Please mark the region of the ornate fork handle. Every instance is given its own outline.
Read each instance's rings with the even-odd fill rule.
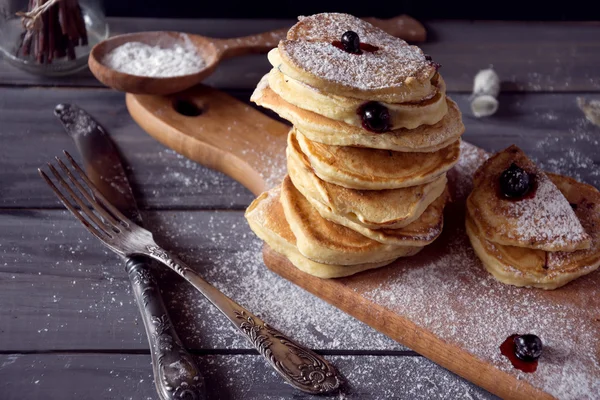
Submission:
[[[319,355],[293,341],[245,309],[207,282],[198,274],[177,258],[155,244],[146,246],[144,250],[145,254],[163,263],[188,281],[219,309],[237,327],[285,380],[293,386],[303,391],[314,394],[328,393],[339,388],[341,381],[339,374],[331,364]]]

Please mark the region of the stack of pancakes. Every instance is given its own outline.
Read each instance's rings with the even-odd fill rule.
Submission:
[[[527,286],[548,289],[555,289],[580,276],[590,273],[600,266],[600,192],[593,187],[564,176],[544,173],[516,146],[512,146],[488,159],[477,171],[474,177],[474,188],[467,201],[466,229],[473,247],[488,271],[499,281],[518,286]],[[501,174],[514,164],[527,173],[531,181],[529,192],[521,198],[508,198],[503,194],[499,183]]]
[[[448,198],[446,172],[458,161],[461,136],[464,128],[457,105],[445,95],[445,84],[437,70],[439,66],[420,50],[355,17],[345,14],[319,14],[301,19],[268,55],[273,68],[260,82],[251,99],[258,104],[274,111],[294,125],[288,136],[287,157],[288,174],[280,186],[260,195],[248,208],[246,216],[252,229],[276,251],[284,255],[299,269],[320,277],[339,277],[386,265],[401,257],[413,255],[438,237],[443,227],[443,211]],[[358,54],[345,51],[339,40],[348,30],[357,33],[363,50]],[[367,106],[383,112],[383,119],[373,121],[364,118]]]

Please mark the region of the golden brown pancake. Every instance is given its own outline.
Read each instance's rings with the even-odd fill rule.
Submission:
[[[600,267],[600,192],[592,186],[581,183],[564,176],[548,174],[549,178],[575,208],[575,212],[586,232],[591,238],[591,245],[589,249],[566,252],[550,252],[522,247],[501,245],[485,239],[483,233],[468,214],[466,223],[467,232],[474,248],[487,270],[499,281],[516,286],[529,286],[549,290],[558,288],[579,277],[590,273]]]
[[[328,118],[360,128],[364,125],[359,110],[367,102],[363,99],[358,99],[335,95],[331,93],[323,92],[318,89],[284,75],[274,67],[267,76],[270,88],[285,101],[302,109],[310,111]],[[423,125],[432,125],[440,121],[447,112],[446,91],[445,81],[437,74],[434,79],[436,92],[432,98],[417,102],[399,103],[381,103],[388,111],[390,115],[390,129],[413,129]]]
[[[403,246],[425,246],[431,243],[441,234],[443,226],[443,213],[446,202],[448,198],[448,193],[446,190],[442,195],[437,198],[420,216],[417,220],[404,227],[396,229],[383,228],[381,229],[373,229],[367,228],[334,212],[328,207],[319,202],[308,200],[324,219],[347,227],[371,239],[384,244]]]
[[[433,152],[448,146],[459,139],[465,130],[460,112],[457,105],[447,97],[448,112],[441,121],[433,125],[422,125],[414,129],[399,129],[392,131],[380,133],[375,133],[338,121],[333,120],[308,110],[304,110],[289,103],[276,94],[269,86],[268,78],[264,76],[254,91],[250,100],[261,106],[274,111],[282,118],[291,122],[299,132],[311,140],[320,143],[341,146],[355,146],[405,152]]]
[[[310,164],[298,146],[292,131],[288,137],[287,158],[288,172],[294,186],[317,208],[316,202],[327,208],[330,213],[334,213],[350,222],[372,229],[395,229],[405,227],[420,217],[427,207],[444,192],[447,180],[444,173],[433,181],[425,184],[406,188],[385,190],[360,190],[350,189],[324,181],[315,174]]]
[[[310,140],[294,128],[290,134],[292,142],[297,145],[309,162],[315,174],[325,181],[349,188],[363,190],[378,190],[403,188],[421,185],[436,180],[454,166],[458,161],[460,153],[460,139],[448,146],[432,153],[410,153],[355,147],[326,145]]]
[[[571,251],[590,247],[590,238],[583,228],[578,218],[565,197],[548,176],[541,170],[517,147],[513,145],[488,159],[476,172],[474,178],[474,188],[467,201],[467,208],[472,219],[485,239],[498,244],[550,251]],[[532,178],[534,183],[529,193],[520,199],[508,199],[501,193],[499,183],[501,174],[514,163],[527,172]]]
[[[287,257],[293,265],[302,271],[321,278],[334,278],[352,275],[362,271],[381,267],[392,263],[394,259],[375,263],[369,263],[353,265],[334,265],[315,262],[301,255],[296,248],[296,240],[287,222],[279,200],[280,196],[280,186],[262,194],[247,208],[245,215],[252,230],[275,251]]]
[[[295,237],[298,250],[303,256],[317,262],[326,264],[349,265],[372,263],[377,263],[392,259],[415,254],[419,251],[422,247],[383,244],[368,238],[346,227],[329,221],[323,218],[304,196],[295,187],[287,176],[282,183],[281,192],[281,201],[286,219]]]
[[[389,34],[358,18],[347,14],[331,13],[323,13],[301,18],[288,32],[287,39],[280,42],[278,48],[269,54],[269,61],[284,74],[325,92],[348,97],[392,103],[418,101],[432,97],[435,90],[431,84],[431,78],[437,73],[437,68],[418,47],[409,45],[404,41]],[[359,36],[361,43],[376,47],[375,51],[363,51],[360,55],[348,53],[334,45],[346,31],[355,31]]]

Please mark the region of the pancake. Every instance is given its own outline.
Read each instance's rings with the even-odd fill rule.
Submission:
[[[513,145],[488,159],[474,174],[474,188],[467,200],[467,208],[474,222],[485,239],[498,244],[550,251],[571,251],[590,248],[590,237],[585,231],[566,198],[547,175],[540,169],[517,147]],[[518,200],[506,199],[500,191],[499,182],[501,174],[513,163],[523,169],[533,177],[534,184],[529,194]]]
[[[481,231],[471,217],[467,215],[466,226],[468,234],[474,249],[486,268],[497,280],[511,285],[535,287],[549,290],[558,288],[579,277],[590,273],[600,267],[600,192],[592,186],[580,183],[570,178],[558,175],[548,174],[550,178],[570,203],[576,206],[575,212],[585,230],[591,236],[591,245],[590,249],[567,252],[549,252],[521,247],[500,245],[485,239]]]
[[[354,147],[326,145],[310,140],[293,128],[290,134],[290,140],[297,145],[308,161],[312,169],[322,180],[352,189],[365,190],[377,190],[407,188],[424,184],[434,181],[449,170],[458,162],[460,154],[460,139],[448,146],[432,153],[412,153]]]
[[[336,213],[321,203],[308,200],[324,219],[337,224],[342,225],[355,231],[370,239],[374,240],[380,243],[397,246],[425,246],[431,243],[441,234],[443,227],[443,213],[446,202],[448,198],[448,193],[446,190],[442,195],[437,198],[421,215],[418,219],[403,228],[395,229],[384,228],[382,229],[373,229],[367,228],[348,219]]]
[[[288,137],[287,158],[288,172],[294,186],[317,208],[316,202],[320,204],[341,217],[366,228],[375,229],[389,228],[394,229],[405,227],[420,217],[427,207],[444,192],[447,180],[445,174],[440,175],[436,180],[422,185],[399,189],[383,190],[358,190],[350,189],[324,181],[315,174],[306,158],[298,148],[293,131]]]
[[[332,278],[348,276],[359,272],[384,266],[393,262],[395,260],[388,260],[376,263],[369,263],[346,266],[322,264],[311,260],[301,255],[296,247],[296,240],[285,218],[283,210],[279,200],[280,194],[280,186],[262,194],[252,202],[246,211],[245,216],[251,228],[259,238],[266,242],[273,250],[287,257],[294,266],[304,272],[322,278]]]
[[[442,120],[433,125],[422,125],[414,129],[402,129],[381,133],[372,133],[362,128],[355,127],[342,122],[333,120],[308,110],[304,110],[287,102],[270,89],[266,75],[259,83],[251,97],[251,101],[275,112],[281,117],[289,121],[302,133],[311,140],[325,144],[341,146],[355,146],[404,152],[433,152],[448,146],[460,138],[464,131],[464,127],[458,106],[450,99],[446,98],[448,111]]]
[[[368,238],[344,226],[326,220],[293,185],[289,177],[286,177],[282,183],[281,192],[281,201],[286,219],[295,237],[298,250],[302,255],[314,261],[326,264],[347,265],[370,263],[377,263],[405,256],[413,255],[420,251],[422,247],[383,244]]]
[[[347,97],[392,103],[419,101],[433,96],[435,89],[431,84],[431,78],[437,73],[437,68],[418,47],[409,44],[358,18],[347,14],[331,13],[324,13],[301,18],[288,32],[287,39],[280,42],[277,49],[269,52],[269,61],[285,75],[328,93]],[[347,31],[355,31],[359,36],[361,43],[377,47],[376,51],[362,51],[362,54],[351,54],[333,45]]]
[[[302,109],[314,112],[325,117],[360,128],[363,126],[359,110],[365,103],[365,100],[345,97],[323,92],[306,84],[283,75],[278,69],[274,68],[267,76],[270,88],[285,101]],[[424,101],[408,103],[382,103],[390,113],[390,125],[392,130],[401,128],[412,129],[422,125],[432,125],[440,121],[447,112],[448,108],[445,99],[446,86],[442,78],[436,75],[435,82],[436,93],[433,97]]]

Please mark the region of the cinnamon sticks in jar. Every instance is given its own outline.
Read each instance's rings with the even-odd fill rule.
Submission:
[[[81,7],[78,0],[29,0],[28,12],[16,14],[22,18],[25,29],[21,43],[17,49],[17,56],[30,57],[40,64],[50,64],[53,60],[66,57],[70,60],[76,59],[75,46],[84,46],[88,44],[87,32]]]

